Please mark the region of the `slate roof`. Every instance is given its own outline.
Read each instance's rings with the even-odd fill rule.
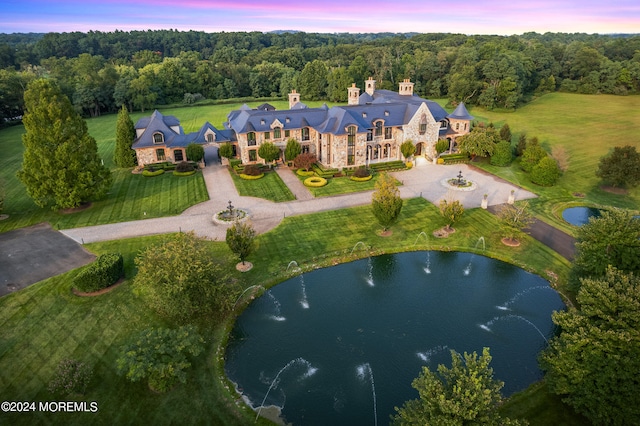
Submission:
[[[450,118],[462,120],[472,120],[475,118],[474,117],[470,115],[463,102],[460,102],[456,108],[452,113],[447,116],[447,118]]]
[[[292,109],[271,111],[253,110],[244,104],[239,110],[230,111],[225,127],[241,134],[251,132],[263,132],[270,131],[272,123],[277,119],[283,125],[283,129],[299,129],[305,127],[312,127],[321,133],[330,133],[336,135],[345,134],[349,126],[357,125],[357,132],[362,133],[374,128],[376,120],[384,120],[384,126],[399,127],[408,123],[424,102],[437,122],[447,118],[447,113],[440,105],[435,102],[415,96],[402,95],[388,90],[376,90],[372,96],[366,93],[360,95],[360,101],[358,105],[328,107],[325,103],[321,108],[308,108],[304,103],[297,103]]]
[[[197,132],[185,134],[178,119],[173,116],[164,116],[157,110],[150,116],[139,119],[135,126],[136,129],[145,129],[139,137],[135,139],[132,145],[132,149],[154,147],[179,148],[183,148],[187,146],[191,143],[196,143],[203,144],[207,143],[206,133],[209,129],[215,133],[215,142],[225,142],[234,140],[234,132],[228,129],[218,130],[207,121]],[[164,144],[155,144],[153,140],[153,135],[157,133],[162,133],[164,138]],[[171,128],[178,126],[179,131],[177,132]]]

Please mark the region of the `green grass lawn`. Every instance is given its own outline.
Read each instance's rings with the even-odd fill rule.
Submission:
[[[232,171],[229,171],[239,195],[261,198],[277,202],[292,201],[296,198],[276,172],[269,172],[265,173],[264,177],[256,180],[251,180],[243,179]]]
[[[339,195],[374,190],[376,182],[379,178],[380,174],[376,172],[370,180],[362,182],[353,181],[348,176],[327,178],[327,185],[320,187],[307,187],[311,194],[315,197],[321,197]],[[296,175],[301,182],[308,178],[308,176],[301,176],[296,173]],[[401,182],[396,181],[397,185],[401,185]]]
[[[210,345],[208,352],[197,359],[189,375],[189,382],[161,395],[149,391],[143,383],[130,383],[116,374],[115,362],[120,347],[137,331],[148,327],[169,325],[149,310],[133,289],[132,278],[135,274],[133,259],[140,250],[163,240],[165,235],[90,244],[86,247],[97,254],[119,250],[124,256],[127,281],[111,292],[98,297],[80,298],[70,294],[71,280],[78,270],[52,278],[0,299],[0,327],[4,330],[0,339],[0,395],[3,400],[50,401],[53,397],[46,389],[56,365],[62,358],[73,357],[94,365],[95,375],[87,394],[77,401],[98,401],[100,413],[11,415],[6,417],[11,424],[57,423],[74,424],[107,424],[136,422],[144,419],[155,424],[175,423],[241,425],[253,423],[255,414],[243,406],[221,375],[223,367],[217,355],[231,321],[206,332]],[[210,242],[211,251],[231,276],[239,280],[245,288],[254,285],[270,286],[288,278],[287,265],[294,259],[304,271],[375,254],[428,249],[473,251],[480,236],[485,238],[487,255],[511,262],[547,277],[546,270],[558,274],[560,286],[566,281],[569,263],[547,247],[528,237],[519,248],[508,248],[499,242],[498,237],[486,231],[497,226],[495,217],[482,209],[469,210],[454,227],[458,230],[447,239],[437,239],[429,235],[444,224],[435,206],[420,198],[405,201],[399,222],[392,227],[393,233],[390,237],[378,237],[379,228],[368,206],[286,218],[279,227],[257,237],[257,250],[249,258],[255,267],[245,275],[237,272],[226,243]],[[422,231],[429,236],[417,238]],[[260,419],[257,424],[268,424]],[[568,410],[560,404],[558,409]]]
[[[562,209],[554,208],[557,204],[571,206],[579,204],[592,206],[605,205],[640,211],[640,187],[632,188],[627,195],[617,195],[600,189],[601,182],[595,175],[600,158],[608,153],[616,146],[631,145],[640,151],[640,114],[634,113],[640,110],[640,96],[578,95],[563,93],[552,93],[543,96],[513,112],[491,112],[478,107],[470,110],[477,120],[493,122],[498,127],[508,122],[513,134],[513,143],[516,144],[520,133],[525,132],[529,138],[537,136],[542,146],[551,154],[553,147],[562,147],[569,156],[568,169],[554,187],[547,188],[532,184],[516,163],[511,167],[496,167],[483,160],[475,165],[538,194],[540,198],[531,203],[538,217],[556,226],[573,231],[561,218]]]

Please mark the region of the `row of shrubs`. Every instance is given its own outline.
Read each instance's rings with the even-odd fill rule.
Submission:
[[[437,161],[438,164],[447,164],[468,163],[469,161],[469,155],[466,153],[456,153],[454,154],[441,154]]]
[[[92,263],[80,272],[73,280],[73,287],[82,292],[88,293],[97,291],[110,286],[117,282],[124,274],[123,256],[119,253],[107,253],[101,255]]]
[[[173,171],[173,174],[177,176],[187,176],[192,175],[196,172],[198,168],[198,163],[188,161],[184,161],[176,164],[170,163],[157,163],[146,165],[143,170],[142,173],[143,176],[150,177],[157,176],[162,174],[166,171]]]

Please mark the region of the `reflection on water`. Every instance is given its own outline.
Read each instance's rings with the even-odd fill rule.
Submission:
[[[239,318],[231,334],[227,352],[226,372],[254,408],[271,405],[280,407],[284,418],[295,425],[370,425],[379,419],[385,425],[397,406],[418,396],[410,384],[424,365],[435,371],[438,364],[450,364],[450,350],[481,353],[483,347],[490,347],[495,377],[505,382],[504,395],[521,390],[542,377],[535,358],[555,331],[550,313],[564,307],[560,297],[542,278],[508,264],[470,253],[432,252],[414,252],[374,257],[315,271],[293,278],[274,287],[252,303]],[[463,273],[471,262],[470,274]],[[314,375],[303,374],[312,368]]]

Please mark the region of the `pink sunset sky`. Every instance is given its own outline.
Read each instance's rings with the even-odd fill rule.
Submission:
[[[293,30],[328,33],[415,32],[425,33],[434,32],[511,35],[532,31],[540,33],[550,32],[615,33],[640,33],[640,0],[566,0],[491,0],[487,1],[453,0],[436,1],[426,0],[385,1],[375,0],[318,0],[314,1],[198,0],[105,0],[101,1],[85,0],[5,0],[0,13],[0,33],[31,32],[53,32],[175,29],[211,32]]]

